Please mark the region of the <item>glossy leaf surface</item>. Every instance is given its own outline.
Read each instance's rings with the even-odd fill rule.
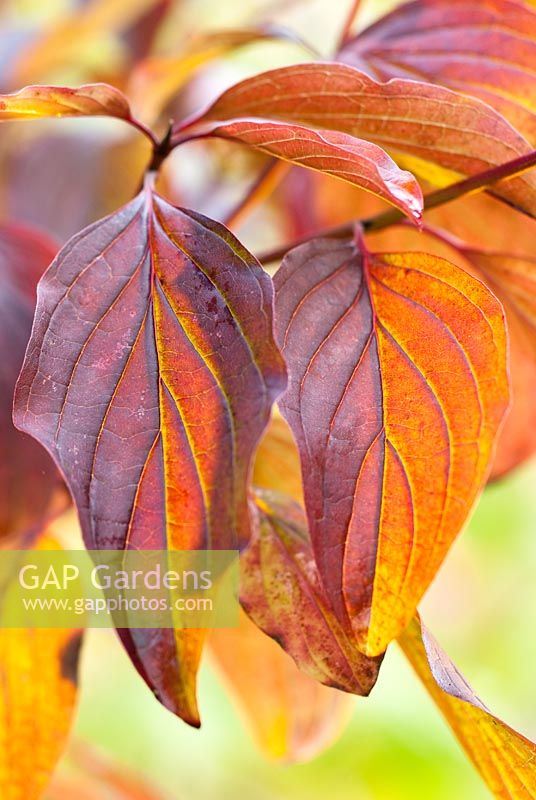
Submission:
[[[301,508],[284,496],[260,491],[257,496],[258,521],[251,540],[240,559],[241,573],[240,596],[241,603],[252,620],[268,635],[275,639],[294,660],[299,669],[307,675],[325,685],[359,695],[368,695],[375,684],[382,658],[368,659],[356,647],[351,626],[341,624],[335,616],[325,595],[317,570],[307,530],[307,521]]]
[[[272,335],[272,285],[258,263],[223,226],[195,213],[174,208],[148,188],[127,206],[68,241],[40,284],[35,325],[18,387],[15,417],[17,424],[44,444],[62,470],[77,504],[86,546],[97,549],[232,549],[249,537],[247,485],[253,452],[267,423],[272,402],[285,386],[285,369]],[[127,634],[126,645],[138,668],[165,704],[194,724],[198,723],[192,688],[201,647],[198,633],[162,631],[152,637],[150,630]]]
[[[522,3],[505,0],[488,0],[484,3],[475,3],[468,0],[417,0],[402,5],[364,31],[345,46],[339,55],[341,61],[370,72],[371,76],[384,81],[394,77],[417,79],[438,83],[480,98],[498,110],[532,143],[536,143],[536,77],[533,70],[536,57],[536,13]]]
[[[399,643],[412,666],[443,714],[468,755],[496,797],[502,800],[530,800],[536,796],[536,745],[498,719],[484,706],[455,666],[420,621],[415,619],[400,638]]]
[[[288,253],[275,277],[277,333],[289,370],[289,388],[279,403],[298,443],[311,538],[321,578],[339,621],[350,617],[361,649],[368,655],[379,655],[406,625],[468,515],[488,475],[495,437],[508,404],[505,328],[502,307],[484,285],[445,260],[421,253],[369,254],[356,244],[319,238]]]
[[[309,761],[329,747],[341,734],[348,721],[353,704],[351,696],[324,686],[298,670],[290,657],[273,641],[263,633],[242,612],[240,627],[226,630],[214,629],[209,637],[211,655],[236,701],[261,750],[271,759],[288,763]]]
[[[372,141],[396,154],[397,160],[414,173],[437,185],[447,184],[459,177],[473,175],[531,152],[530,144],[492,108],[476,99],[461,95],[446,88],[420,82],[397,79],[381,84],[351,66],[327,62],[292,66],[265,72],[236,84],[220,96],[210,108],[189,124],[201,125],[210,120],[221,121],[239,117],[266,118],[336,130]],[[493,190],[497,195],[532,215],[536,215],[536,178],[532,172],[495,185]]]

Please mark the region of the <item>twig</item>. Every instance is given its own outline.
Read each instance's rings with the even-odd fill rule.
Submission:
[[[489,186],[503,179],[513,177],[527,170],[536,165],[536,149],[525,155],[435,191],[425,196],[424,201],[424,209],[428,210],[445,204],[466,195],[485,189]],[[354,231],[355,219],[337,226],[321,230],[290,242],[283,246],[262,254],[258,258],[261,263],[270,263],[280,260],[291,249],[318,237],[338,238],[351,237]],[[404,213],[395,208],[361,221],[364,232],[370,232],[384,229],[404,219]]]

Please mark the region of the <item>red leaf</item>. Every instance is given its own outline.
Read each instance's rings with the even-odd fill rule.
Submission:
[[[259,519],[251,541],[240,558],[241,576],[240,601],[251,619],[268,635],[275,639],[294,660],[299,669],[307,675],[325,685],[358,695],[368,695],[376,682],[382,658],[368,658],[357,650],[351,625],[342,625],[334,615],[323,589],[316,566],[307,527],[307,521],[301,508],[289,499],[270,492],[258,492],[256,499]]]
[[[379,83],[350,66],[330,62],[295,65],[265,72],[240,82],[225,92],[202,114],[188,122],[188,128],[201,128],[209,121],[220,121],[240,117],[250,117],[277,120],[335,130],[372,141],[395,153],[398,161],[413,172],[438,185],[450,184],[456,177],[473,175],[531,152],[531,146],[504,118],[488,105],[445,88],[421,82],[396,79],[385,83]],[[521,176],[495,184],[493,192],[532,216],[536,215],[536,176],[526,173]]]
[[[396,77],[424,80],[445,85],[483,100],[498,110],[532,143],[536,143],[536,81],[534,73],[536,54],[536,12],[521,3],[508,0],[488,0],[484,3],[476,3],[465,0],[417,0],[401,6],[362,32],[345,46],[339,55],[341,61],[369,72],[374,77],[384,81]]]
[[[502,308],[485,286],[443,259],[419,253],[371,255],[350,242],[319,239],[289,252],[275,278],[278,337],[289,367],[289,387],[279,404],[296,437],[300,452],[305,499],[313,547],[321,578],[339,620],[350,617],[361,649],[368,655],[378,655],[407,624],[468,514],[487,477],[494,439],[508,403],[505,330]]]
[[[210,131],[211,135],[239,141],[268,154],[307,168],[317,170],[344,180],[381,197],[399,208],[413,220],[420,221],[423,207],[422,190],[412,174],[399,168],[393,160],[378,146],[346,134],[327,130],[313,130],[300,126],[267,121],[240,120],[218,126]]]
[[[148,188],[128,205],[74,237],[65,245],[39,285],[36,320],[16,396],[15,423],[43,443],[63,471],[77,505],[87,546],[96,549],[231,549],[249,538],[247,487],[251,461],[259,439],[267,423],[272,402],[285,385],[284,365],[272,335],[272,285],[258,263],[223,226],[191,211],[174,208]],[[180,681],[192,681],[199,654],[198,642],[185,645],[189,657],[180,663],[171,631],[160,631],[160,642],[147,649],[148,631],[133,635],[139,666],[166,705],[195,724],[197,712],[191,701],[186,709],[177,699]]]

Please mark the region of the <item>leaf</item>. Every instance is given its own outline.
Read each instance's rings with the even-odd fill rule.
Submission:
[[[495,438],[508,403],[505,330],[502,307],[484,285],[443,259],[421,253],[370,254],[352,242],[317,239],[288,253],[275,277],[277,334],[289,369],[289,387],[279,405],[298,442],[311,540],[321,579],[339,621],[350,618],[361,650],[369,656],[379,655],[406,626],[469,513],[487,477]]]
[[[287,498],[267,492],[257,492],[258,523],[250,542],[241,555],[241,575],[240,600],[243,607],[255,624],[269,636],[277,641],[294,660],[299,669],[314,680],[337,689],[360,695],[368,695],[376,682],[382,658],[366,658],[356,647],[351,626],[340,624],[331,610],[320,581],[307,531],[307,521],[300,507]]]
[[[210,131],[210,135],[238,141],[263,152],[301,166],[320,171],[354,184],[381,197],[396,206],[416,222],[420,221],[423,207],[422,193],[419,185],[411,173],[400,169],[392,159],[379,147],[369,142],[339,132],[326,130],[313,130],[300,126],[267,121],[239,120],[223,125],[219,125]]]
[[[399,643],[412,666],[441,711],[470,758],[495,796],[507,800],[529,800],[536,797],[536,745],[515,731],[488,711],[447,656],[421,622],[416,618],[399,639]]]
[[[528,256],[497,252],[475,248],[460,243],[459,249],[462,255],[478,269],[497,296],[507,304],[525,331],[530,346],[536,360],[536,259]]]
[[[295,442],[288,426],[276,410],[261,441],[256,454],[253,475],[253,484],[262,489],[268,489],[285,494],[299,504],[303,505],[303,495],[299,457]]]
[[[372,141],[396,154],[396,158],[414,173],[437,185],[446,185],[461,176],[473,175],[531,152],[529,143],[492,108],[476,99],[461,95],[448,89],[420,82],[397,79],[381,84],[350,66],[327,62],[296,65],[265,72],[236,84],[225,92],[202,114],[190,120],[187,125],[195,130],[210,121],[221,121],[239,117],[262,118],[331,129]],[[495,184],[493,192],[532,216],[536,215],[536,178],[532,172]]]
[[[0,353],[1,357],[0,380],[0,543],[5,544],[10,536],[20,545],[24,539],[27,543],[39,531],[46,516],[64,504],[64,500],[56,495],[62,483],[60,477],[48,455],[31,438],[18,432],[12,423],[12,402],[15,385],[30,334],[35,304],[36,283],[58,250],[54,242],[30,228],[4,222],[0,226]]]
[[[280,26],[267,25],[255,28],[230,29],[206,33],[193,37],[178,55],[149,57],[137,65],[130,77],[127,92],[134,108],[138,109],[141,116],[148,121],[154,121],[173,97],[193,76],[204,65],[238,48],[264,41],[282,39],[306,47],[296,34]]]
[[[71,724],[77,693],[77,676],[82,634],[80,630],[52,629],[5,629],[0,630],[0,790],[3,800],[39,800],[64,749]],[[52,530],[42,533],[37,544],[40,550],[57,550],[59,546]]]
[[[298,670],[289,656],[263,633],[242,612],[240,628],[211,630],[210,641],[211,654],[263,752],[272,759],[289,763],[309,761],[329,747],[339,736],[347,723],[354,699],[348,695],[321,685]]]
[[[536,55],[536,13],[521,3],[508,0],[490,0],[485,3],[474,3],[467,0],[417,0],[401,6],[362,32],[342,49],[338,57],[344,63],[363,69],[382,82],[395,77],[424,80],[445,85],[483,100],[499,111],[532,143],[536,144],[536,78],[534,74]]]
[[[76,88],[53,86],[28,86],[15,93],[0,95],[0,120],[30,119],[52,117],[108,116],[130,121],[131,117],[127,99],[120,91],[111,86],[102,84],[90,84]]]
[[[192,211],[174,208],[147,187],[132,203],[74,237],[66,244],[40,283],[35,323],[16,395],[15,422],[47,447],[64,474],[76,502],[86,545],[94,549],[232,549],[249,538],[247,487],[253,454],[269,418],[271,403],[285,386],[284,365],[272,335],[272,283],[258,263],[224,227]],[[164,704],[193,724],[199,723],[191,691],[201,647],[197,632],[163,630],[152,636],[150,631],[125,634],[127,647],[137,666]]]
[[[0,632],[0,786],[4,800],[35,800],[39,799],[62,752],[70,726],[76,694],[76,669],[81,633],[59,629],[5,629]]]

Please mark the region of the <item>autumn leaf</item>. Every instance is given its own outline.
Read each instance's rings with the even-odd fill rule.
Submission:
[[[21,544],[23,540],[27,543],[38,533],[46,516],[61,508],[67,500],[62,496],[60,476],[46,452],[29,437],[17,431],[12,423],[12,400],[16,381],[30,334],[35,304],[35,295],[37,282],[57,251],[55,242],[30,228],[12,223],[1,223],[0,228],[0,350],[2,354],[2,366],[0,370],[0,543]],[[28,493],[28,485],[33,488]]]
[[[298,670],[290,657],[273,641],[262,633],[242,611],[239,628],[211,630],[209,642],[211,655],[243,714],[261,750],[271,759],[288,763],[309,761],[329,747],[339,736],[348,722],[354,699],[349,695],[324,686]]]
[[[299,669],[310,677],[328,686],[359,695],[368,695],[376,682],[382,657],[372,659],[365,656],[356,648],[351,626],[341,624],[331,610],[318,574],[307,529],[307,521],[301,508],[286,497],[267,492],[257,492],[258,521],[249,544],[240,557],[240,600],[244,609],[262,631],[277,641],[294,660]]]
[[[0,120],[29,119],[53,117],[108,116],[130,121],[131,117],[127,99],[120,91],[106,84],[90,84],[77,88],[54,86],[28,86],[15,93],[0,95]]]
[[[399,644],[419,677],[445,717],[451,728],[495,796],[504,800],[528,800],[536,796],[536,745],[494,716],[482,703],[457,669],[424,626],[415,618],[399,640]]]
[[[337,57],[343,62],[369,72],[371,76],[383,81],[396,77],[416,79],[438,83],[479,98],[494,107],[532,143],[536,144],[536,79],[534,73],[536,54],[536,13],[522,3],[505,0],[489,0],[485,3],[473,3],[466,0],[417,0],[402,5],[375,23],[345,45]]]
[[[296,445],[287,423],[275,408],[273,415],[257,450],[254,464],[253,483],[257,488],[273,490],[291,497],[298,504],[303,505],[303,495],[299,457]]]
[[[379,83],[349,65],[326,62],[297,65],[264,72],[236,84],[221,95],[206,111],[177,127],[177,131],[202,129],[210,121],[220,122],[234,118],[261,118],[334,130],[372,141],[395,154],[397,161],[414,173],[439,186],[445,185],[462,176],[470,176],[530,153],[532,147],[502,116],[486,104],[443,87],[410,80],[395,79],[385,83]],[[493,192],[532,216],[536,216],[536,178],[532,172],[494,185]]]
[[[508,404],[505,328],[502,307],[484,285],[443,259],[421,253],[369,254],[362,244],[318,238],[288,253],[275,277],[277,334],[289,369],[289,387],[279,405],[296,438],[301,458],[305,499],[314,553],[323,585],[339,620],[350,617],[361,651],[376,656],[403,630],[467,517],[487,477],[496,434]]]
[[[489,250],[479,249],[460,243],[459,248],[461,253],[468,261],[474,265],[485,278],[486,282],[500,298],[504,298],[524,329],[536,360],[536,258],[506,252],[502,253]]]
[[[122,210],[92,225],[65,245],[39,286],[35,325],[16,394],[15,424],[42,442],[62,469],[77,505],[86,544],[91,549],[232,549],[249,538],[247,487],[252,456],[269,418],[271,404],[285,386],[285,368],[272,336],[272,282],[256,261],[224,227],[192,211],[172,207],[148,187]],[[193,682],[200,649],[197,634],[180,630],[175,638],[164,630],[155,635],[150,652],[146,646],[151,632],[129,633],[137,640],[127,646],[136,664],[166,706],[198,725],[196,705],[178,702],[182,687]]]
[[[212,128],[209,135],[239,141],[263,152],[301,166],[320,171],[335,177],[340,178],[381,197],[399,208],[413,220],[419,222],[422,214],[423,202],[420,186],[411,173],[400,169],[392,159],[377,145],[346,134],[327,130],[313,130],[294,124],[290,125],[277,122],[248,120],[239,120]]]

